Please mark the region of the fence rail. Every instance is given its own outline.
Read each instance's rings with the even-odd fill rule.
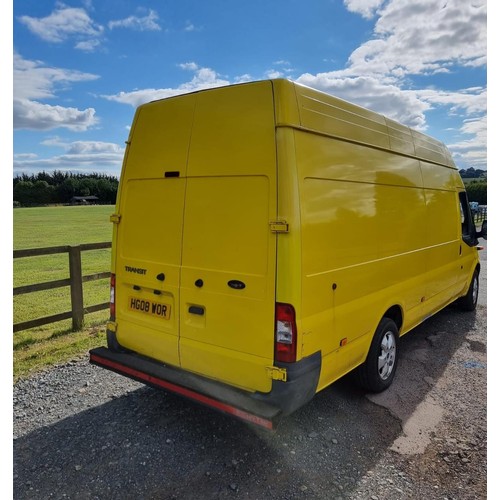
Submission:
[[[71,297],[71,311],[61,313],[15,324],[12,331],[16,332],[66,319],[72,319],[72,331],[82,330],[84,314],[100,311],[109,307],[109,302],[84,307],[83,296],[83,283],[91,281],[109,278],[111,272],[103,272],[82,276],[81,252],[102,249],[111,248],[111,242],[102,242],[104,243],[84,244],[77,246],[63,246],[18,250],[14,250],[13,259],[20,258],[66,253],[69,255],[69,278],[16,287],[13,290],[13,296],[17,295],[69,286]]]

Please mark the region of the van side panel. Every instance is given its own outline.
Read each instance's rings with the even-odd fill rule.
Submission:
[[[429,315],[442,308],[442,305],[457,297],[463,285],[459,283],[461,244],[461,235],[458,211],[459,207],[455,185],[458,172],[453,169],[421,161],[421,165],[426,191],[428,248],[426,252],[427,273],[426,277],[428,285],[423,306],[425,315]]]
[[[405,330],[421,321],[422,311],[421,304],[426,292],[426,261],[425,254],[427,229],[426,199],[418,160],[397,155],[393,153],[310,133],[295,131],[295,139],[300,185],[302,236],[303,289],[302,294],[302,324],[304,331],[304,356],[320,349],[325,357],[319,386],[327,385],[364,359],[374,331],[384,312],[396,302],[404,312]],[[347,344],[341,347],[342,339]]]
[[[287,127],[278,127],[276,131],[277,149],[278,183],[279,188],[278,195],[278,220],[286,221],[289,229],[288,233],[279,235],[277,239],[277,264],[276,287],[276,302],[292,304],[296,311],[297,328],[297,346],[303,346],[303,335],[307,334],[302,327],[302,285],[303,281],[302,264],[302,237],[298,170],[296,162],[295,143],[295,130]],[[297,348],[297,360],[303,359],[303,348]]]

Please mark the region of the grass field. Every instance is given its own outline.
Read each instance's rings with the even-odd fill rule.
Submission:
[[[114,206],[62,207],[20,208],[13,211],[13,249],[38,248],[65,245],[75,245],[111,241],[112,233],[112,225],[109,221],[109,216],[114,212]],[[79,354],[83,354],[95,345],[103,345],[105,336],[105,322],[109,313],[105,310],[85,316],[85,329],[81,332],[71,332],[71,319],[20,332],[14,333],[14,379],[19,378],[49,365],[66,361]],[[16,323],[71,310],[69,286],[56,289],[15,296],[13,302],[13,322]],[[13,265],[13,277],[14,287],[61,279],[69,277],[69,262],[67,253],[55,255],[15,259]],[[82,251],[82,270],[84,275],[110,271],[111,250]],[[108,279],[84,283],[84,305],[88,306],[109,300],[109,286]]]

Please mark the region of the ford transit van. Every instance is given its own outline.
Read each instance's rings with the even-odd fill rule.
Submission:
[[[464,309],[473,310],[477,303],[480,266],[476,247],[478,235],[471,214],[464,186],[447,148],[441,142],[371,111],[290,81],[278,79],[217,88],[150,102],[137,108],[127,144],[113,224],[111,307],[106,346],[90,351],[90,362],[145,383],[181,395],[266,428],[272,428],[280,418],[303,406],[317,393],[354,369],[358,382],[370,392],[387,389],[396,374],[400,337],[452,302],[458,301]]]

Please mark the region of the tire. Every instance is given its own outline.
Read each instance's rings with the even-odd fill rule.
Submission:
[[[384,317],[379,324],[374,336],[365,362],[356,371],[358,385],[362,388],[370,392],[381,392],[387,389],[392,383],[395,376],[399,355],[399,331],[397,326],[393,320],[388,318]]]
[[[478,298],[479,292],[479,272],[477,268],[474,273],[467,293],[465,296],[458,299],[457,304],[462,310],[471,312],[475,310],[477,305]]]

